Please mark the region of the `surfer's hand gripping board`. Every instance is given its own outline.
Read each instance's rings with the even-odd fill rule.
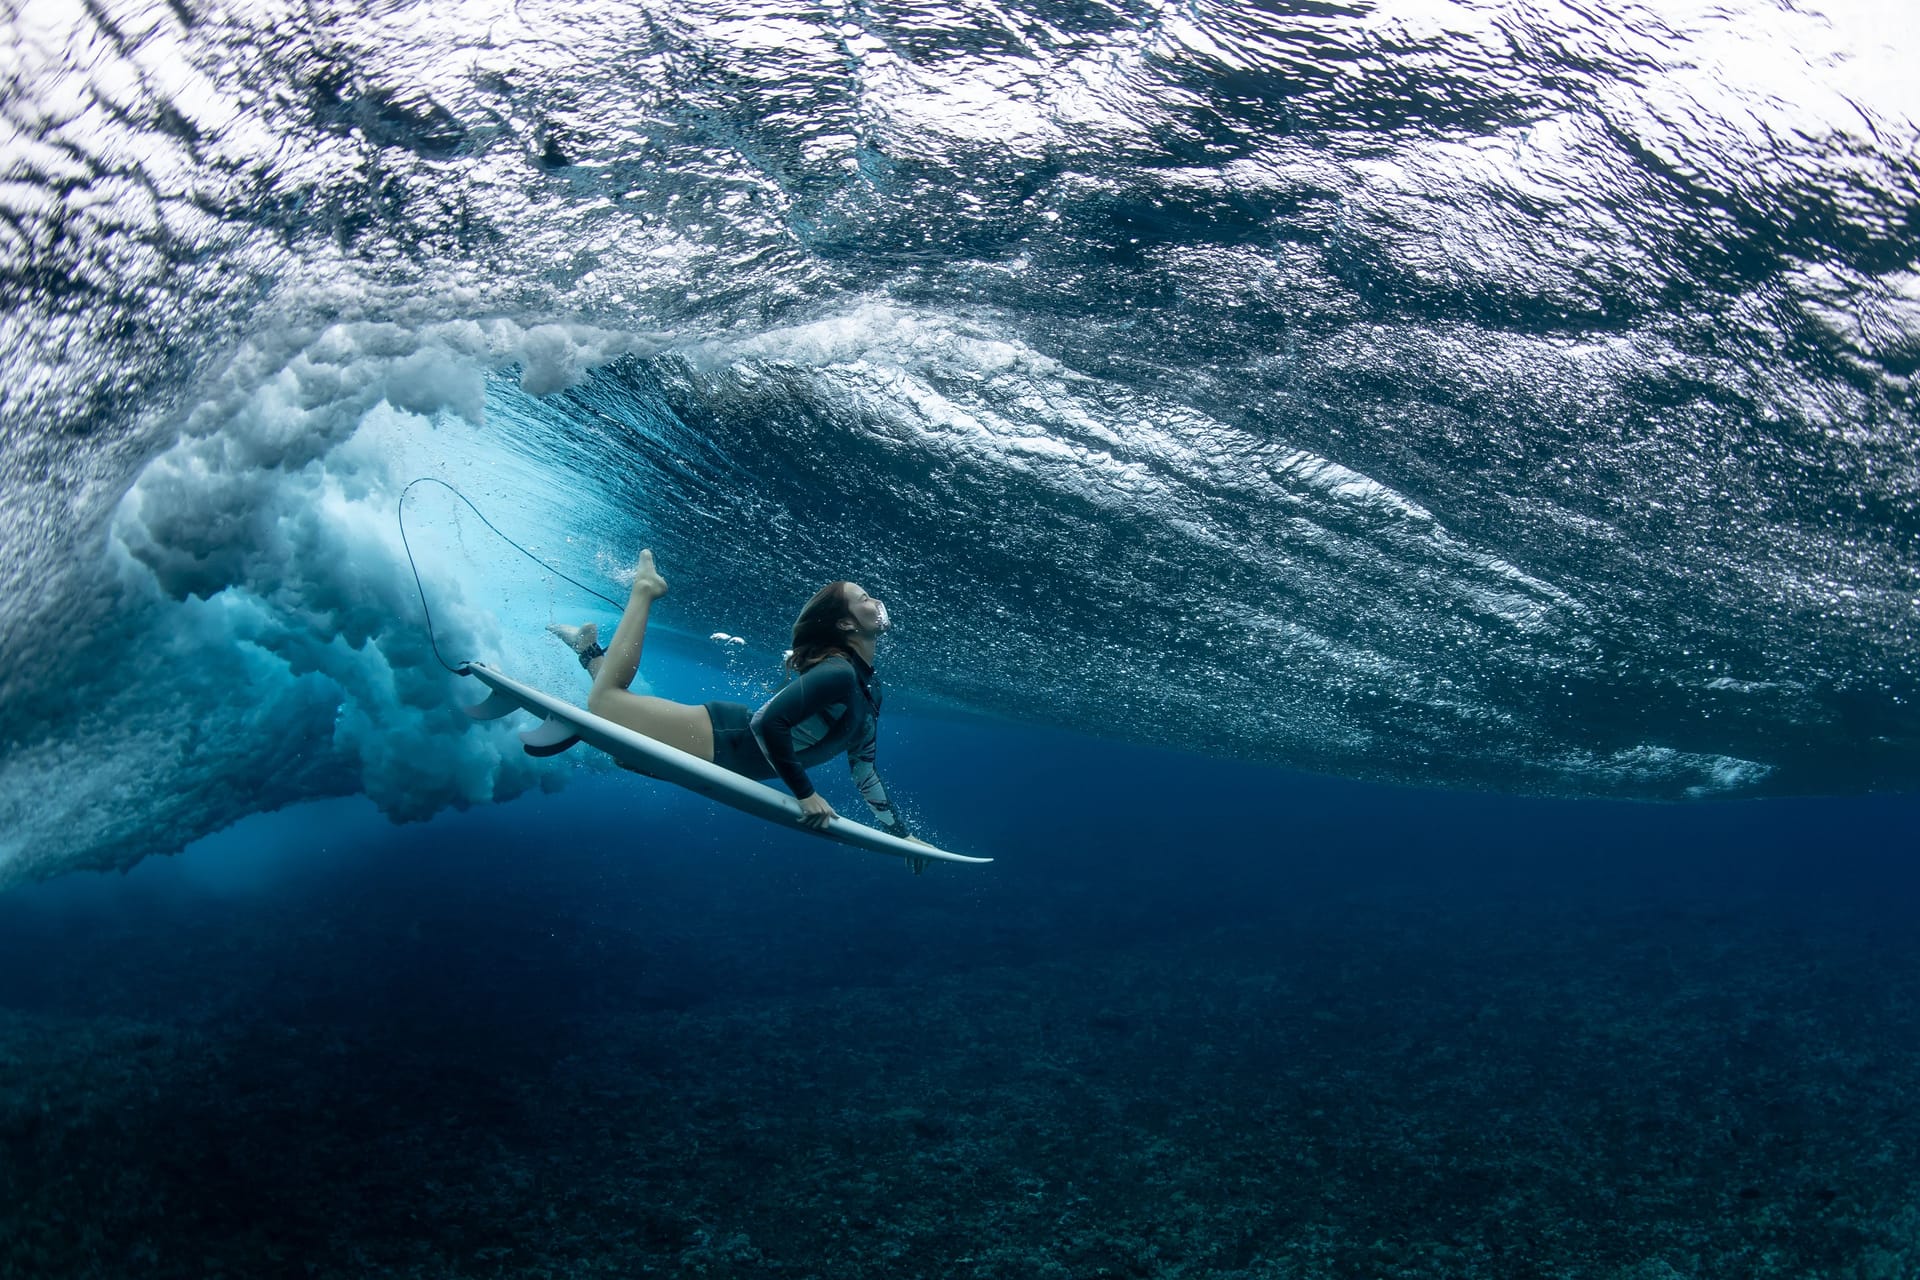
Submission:
[[[800,805],[793,797],[614,723],[508,677],[482,663],[469,662],[462,673],[479,679],[492,690],[483,702],[465,708],[474,720],[493,720],[523,709],[541,719],[541,725],[520,735],[530,748],[558,748],[572,738],[603,751],[620,763],[650,777],[679,786],[756,817],[854,847],[905,858],[979,864],[993,860],[956,854],[916,841],[910,841],[837,815],[822,829],[804,824]]]

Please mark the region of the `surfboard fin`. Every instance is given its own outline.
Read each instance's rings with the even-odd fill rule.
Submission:
[[[582,740],[568,724],[556,718],[548,718],[535,728],[520,734],[526,753],[536,757],[547,757],[559,754],[578,744]]]
[[[477,721],[485,721],[501,718],[521,709],[519,702],[501,691],[494,689],[482,703],[467,705],[463,708],[469,717]]]

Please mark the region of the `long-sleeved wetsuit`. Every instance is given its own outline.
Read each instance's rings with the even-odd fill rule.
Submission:
[[[882,830],[903,837],[909,833],[903,819],[891,803],[876,771],[877,727],[883,692],[871,666],[854,657],[832,656],[790,681],[740,725],[741,704],[708,703],[715,730],[715,762],[745,776],[763,779],[777,775],[800,800],[816,792],[805,770],[845,752],[853,779]]]

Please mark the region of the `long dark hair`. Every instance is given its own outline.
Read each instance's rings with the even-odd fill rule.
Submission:
[[[852,657],[839,622],[852,618],[847,589],[851,584],[845,580],[831,582],[817,591],[802,609],[793,626],[790,652],[785,665],[798,675],[832,656]]]

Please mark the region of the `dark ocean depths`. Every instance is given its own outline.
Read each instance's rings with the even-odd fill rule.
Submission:
[[[315,0],[0,3],[0,1277],[1098,1277],[1892,1280],[1920,1275],[1920,403],[1920,48],[1905,0],[1658,0],[1608,11],[1550,0],[1315,3]],[[578,699],[585,685],[548,623],[600,621],[642,545],[669,576],[642,677],[667,697],[764,697],[796,608],[821,581],[854,578],[892,606],[881,772],[925,835],[991,865],[907,869],[756,823],[576,753],[537,762],[435,661],[396,511],[416,477],[457,485],[499,532],[434,484],[406,499],[407,531],[440,646]],[[832,766],[818,772],[843,813],[859,804]]]
[[[814,844],[642,780],[597,776],[554,794],[394,829],[361,801],[326,801],[251,820],[125,877],[72,876],[0,895],[0,1273],[8,1276],[1423,1277],[1905,1277],[1920,1271],[1920,948],[1912,799],[1716,801],[1681,807],[1449,794],[1337,780],[1096,741],[1057,731],[901,716],[887,728],[889,770],[931,833],[1000,860],[911,876],[895,861]]]

